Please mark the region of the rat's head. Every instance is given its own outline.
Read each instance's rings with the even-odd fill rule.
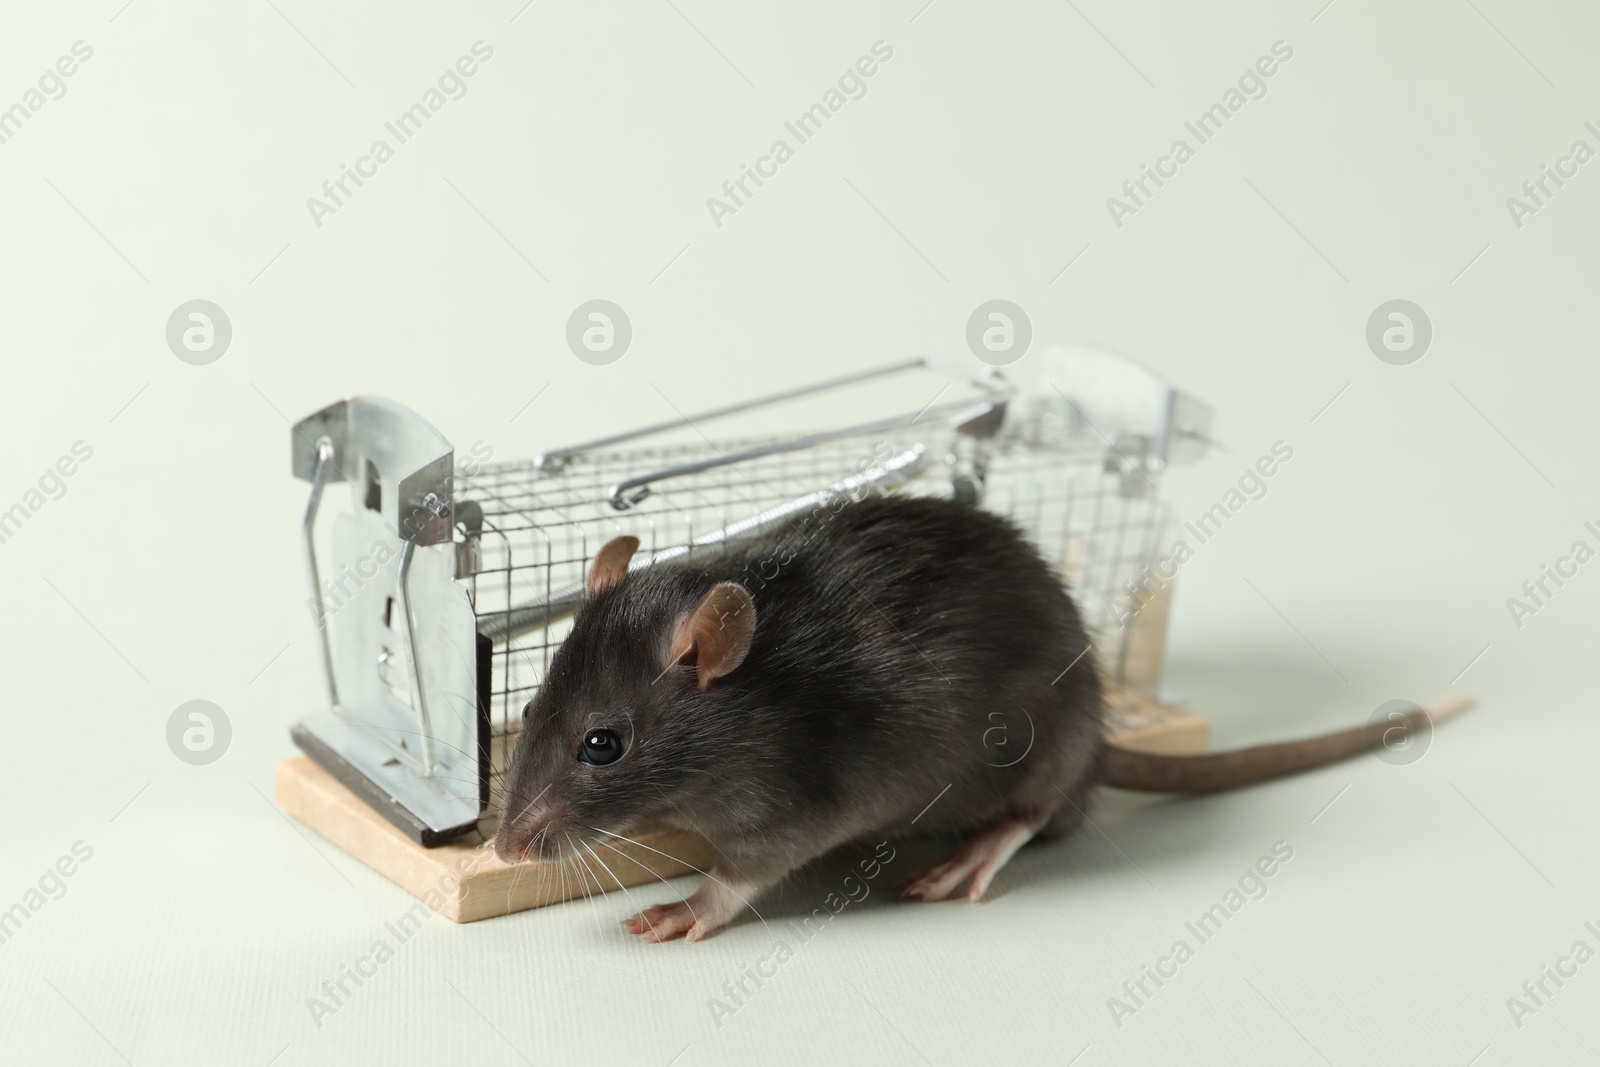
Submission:
[[[717,682],[741,665],[752,643],[756,612],[749,592],[728,581],[707,589],[691,575],[660,567],[629,576],[628,565],[640,542],[633,536],[611,539],[593,559],[573,629],[555,653],[537,696],[528,704],[507,774],[495,852],[501,859],[554,858],[579,850],[583,844],[629,834],[650,819],[670,814],[716,771],[711,754],[727,720],[737,718],[727,683]]]

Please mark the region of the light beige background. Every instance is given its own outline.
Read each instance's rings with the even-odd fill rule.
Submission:
[[[1596,521],[1594,325],[1600,162],[1590,163],[1519,229],[1504,202],[1600,119],[1592,8],[1490,0],[1207,5],[828,3],[775,8],[704,1],[431,5],[107,1],[7,6],[0,18],[0,108],[14,103],[79,39],[95,54],[0,151],[0,505],[10,506],[80,438],[94,456],[0,551],[5,742],[0,748],[1,908],[13,904],[78,840],[94,855],[0,952],[0,1048],[25,1063],[838,1063],[1581,1063],[1594,1056],[1600,962],[1589,962],[1518,1028],[1505,1003],[1600,921],[1593,654],[1600,563],[1590,563],[1519,629],[1505,603]],[[801,948],[790,927],[839,877],[828,869],[797,879],[754,920],[701,945],[641,946],[620,933],[621,895],[456,929],[436,919],[319,1029],[305,999],[367,949],[410,898],[276,812],[266,797],[292,721],[320,699],[295,534],[305,486],[289,477],[287,423],[349,392],[379,392],[421,408],[460,446],[484,440],[503,458],[912,353],[964,360],[967,314],[994,296],[1023,305],[1039,338],[1078,338],[1121,348],[1214,404],[1231,451],[1169,476],[1165,492],[1192,518],[1279,438],[1296,457],[1180,576],[1167,688],[1212,718],[1226,746],[1363,721],[1382,701],[1474,693],[1482,703],[1410,767],[1368,759],[1234,795],[1185,802],[1105,797],[1093,833],[1018,856],[984,907],[899,905],[883,886]],[[1294,59],[1135,216],[1113,226],[1106,201],[1280,39]],[[715,227],[704,203],[880,39],[895,56],[736,216]],[[480,39],[494,57],[343,209],[316,228],[304,203]],[[1280,839],[1295,859],[1120,1028],[1107,1002]],[[592,368],[564,347],[567,314],[596,296],[627,308],[637,336],[621,362]],[[1436,337],[1420,363],[1390,367],[1366,349],[1367,316],[1394,297],[1426,308]],[[200,697],[226,708],[235,738],[217,764],[184,766],[163,739],[173,708]],[[194,297],[226,308],[235,339],[212,366],[182,364],[164,343],[168,314]],[[707,1002],[781,936],[797,953],[749,1004],[716,1026]],[[1037,348],[1011,370],[1031,382]]]

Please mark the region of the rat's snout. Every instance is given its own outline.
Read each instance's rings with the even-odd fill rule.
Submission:
[[[550,859],[559,856],[568,845],[567,836],[571,829],[563,811],[557,805],[536,801],[525,806],[514,816],[508,812],[504,814],[495,835],[493,845],[496,856],[505,863],[515,863],[527,859]]]

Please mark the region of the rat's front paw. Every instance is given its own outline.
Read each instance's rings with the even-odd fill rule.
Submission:
[[[642,936],[649,942],[656,943],[682,938],[691,941],[698,941],[710,936],[722,928],[726,921],[718,922],[702,908],[697,908],[689,899],[675,903],[654,906],[623,922],[624,928],[630,933]]]
[[[623,922],[624,928],[654,944],[682,937],[692,942],[712,936],[730,923],[746,905],[745,893],[754,891],[754,886],[747,882],[734,883],[714,872],[688,899],[677,903],[654,906]]]

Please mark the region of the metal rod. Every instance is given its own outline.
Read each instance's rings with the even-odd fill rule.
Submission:
[[[613,508],[625,511],[649,493],[648,486],[652,483],[771,455],[800,450],[816,445],[853,436],[911,425],[929,413],[938,417],[950,414],[962,414],[989,407],[991,402],[981,401],[975,406],[971,398],[912,413],[757,446],[734,453],[678,465],[620,481],[609,489],[608,498]]]
[[[540,469],[559,470],[570,458],[619,443],[681,427],[685,422],[698,423],[783,401],[923,366],[926,361],[919,358],[864,371],[701,412],[693,416],[665,421],[642,428],[543,453],[536,459]]]
[[[331,440],[323,436],[315,442],[317,460],[313,475],[309,499],[302,523],[302,527],[313,603],[317,605],[317,621],[322,657],[323,672],[328,690],[331,710],[339,710],[340,702],[334,671],[330,639],[324,607],[322,588],[314,541],[315,521],[319,510],[327,469],[331,462],[334,450]]]
[[[410,656],[416,696],[416,706],[419,724],[422,770],[425,775],[432,775],[434,767],[434,739],[420,661],[420,649],[409,586],[410,569],[414,556],[415,542],[407,540],[403,545],[400,562],[400,589],[406,622]]]
[[[681,427],[686,422],[692,425],[805,396],[915,369],[933,369],[961,378],[993,395],[1011,396],[1012,389],[1004,381],[973,374],[965,369],[930,357],[919,357],[736,403],[598,439],[541,454],[536,461],[541,470],[551,472],[561,470],[569,460],[585,453]]]

